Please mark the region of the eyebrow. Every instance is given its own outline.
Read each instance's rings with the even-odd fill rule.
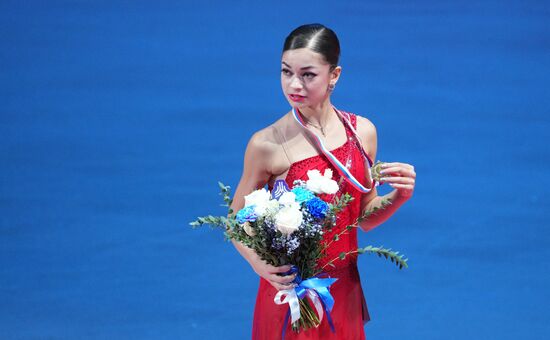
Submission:
[[[314,66],[305,66],[307,67],[302,67],[301,70],[310,69],[310,68],[314,68]],[[282,63],[291,68],[291,66],[285,62],[283,61]]]

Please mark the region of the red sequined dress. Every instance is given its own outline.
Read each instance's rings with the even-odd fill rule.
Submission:
[[[329,267],[324,271],[331,277],[339,279],[330,286],[330,291],[335,301],[331,315],[336,332],[332,332],[325,316],[318,328],[311,329],[297,333],[292,330],[289,323],[286,330],[285,339],[335,339],[356,340],[365,339],[364,325],[370,318],[360,282],[357,266],[357,256],[348,256],[343,260],[338,259],[334,263],[335,267]],[[327,167],[333,170],[333,179],[339,183],[340,191],[333,195],[321,195],[320,198],[330,202],[334,196],[339,196],[347,191],[354,199],[337,217],[337,222],[335,227],[323,236],[324,242],[330,242],[335,234],[341,232],[348,225],[354,222],[360,214],[361,193],[342,178],[338,172],[323,154],[314,156],[292,163],[285,179],[287,184],[292,187],[295,179],[307,180],[307,170],[318,169],[322,175]],[[281,339],[283,325],[288,308],[288,304],[278,305],[273,300],[278,291],[265,279],[261,278],[255,306],[252,336],[253,340]],[[344,124],[348,138],[344,144],[330,152],[351,170],[351,174],[363,184],[368,186],[365,176],[365,161],[348,126]],[[331,243],[328,249],[328,255],[321,261],[320,266],[337,257],[342,252],[357,249],[357,228],[353,228],[350,232],[346,233],[337,241]],[[350,113],[351,123],[356,128],[356,116]]]

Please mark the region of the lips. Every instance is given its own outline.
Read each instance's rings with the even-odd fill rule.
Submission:
[[[299,95],[295,94],[289,94],[289,98],[294,101],[302,101],[307,97]]]

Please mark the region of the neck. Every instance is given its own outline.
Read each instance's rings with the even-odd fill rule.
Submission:
[[[301,108],[299,108],[300,113],[304,116],[305,120],[309,123],[325,128],[330,122],[335,115],[335,113],[331,103],[328,99],[314,107],[309,106]]]

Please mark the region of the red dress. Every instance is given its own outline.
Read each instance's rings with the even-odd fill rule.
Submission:
[[[335,267],[329,267],[325,272],[331,277],[339,279],[330,286],[330,291],[335,301],[331,315],[336,332],[332,332],[325,316],[319,327],[296,333],[287,325],[285,339],[341,339],[352,340],[365,339],[364,324],[370,320],[360,281],[357,265],[357,256],[349,256],[342,260],[338,259],[334,263]],[[333,179],[339,183],[340,191],[333,195],[320,195],[321,199],[330,201],[333,197],[347,192],[355,198],[337,217],[337,222],[335,227],[323,236],[324,242],[330,242],[334,234],[340,232],[348,225],[354,222],[360,214],[361,193],[342,178],[338,172],[323,154],[315,156],[292,163],[285,179],[287,184],[292,188],[294,180],[300,179],[307,180],[307,171],[313,169],[319,169],[322,175],[327,167],[333,170]],[[288,304],[280,305],[275,304],[274,300],[277,290],[265,279],[261,278],[255,306],[252,336],[253,340],[281,339],[283,325],[288,308]],[[362,184],[366,186],[364,159],[349,128],[344,124],[348,138],[345,144],[331,151],[342,163],[350,168],[351,172]],[[328,255],[321,261],[320,266],[337,257],[342,252],[357,249],[357,228],[353,228],[350,232],[345,234],[337,241],[332,243],[328,249]],[[352,126],[356,127],[356,118],[355,114],[350,114]]]

